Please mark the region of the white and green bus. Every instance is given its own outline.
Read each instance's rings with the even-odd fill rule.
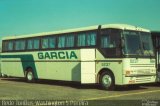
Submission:
[[[92,84],[97,83],[101,85],[104,89],[111,90],[115,89],[115,85],[127,85],[149,83],[155,82],[156,77],[156,73],[154,53],[151,37],[150,31],[142,28],[129,25],[121,24],[111,24],[107,25],[100,25],[88,27],[66,30],[57,31],[44,33],[33,34],[29,35],[13,36],[4,37],[2,40],[2,52],[1,56],[2,62],[2,74],[10,76],[19,77],[25,77],[29,83],[37,79],[45,79],[69,81],[74,81],[79,82],[82,84]]]

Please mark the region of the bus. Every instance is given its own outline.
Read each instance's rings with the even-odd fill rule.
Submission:
[[[151,34],[150,30],[130,25],[124,24],[107,24],[105,25],[99,25],[87,27],[65,30],[39,33],[35,34],[16,36],[10,36],[2,38],[2,52],[1,56],[2,62],[1,61],[2,67],[2,74],[15,77],[21,77],[26,78],[27,82],[32,82],[38,79],[42,79],[57,80],[78,82],[82,84],[99,84],[103,89],[110,90],[114,90],[116,85],[134,85],[147,83],[151,83],[155,82],[156,78],[156,71],[154,54],[153,45],[151,38]]]
[[[154,48],[155,52],[156,62],[157,76],[156,82],[160,82],[160,31],[151,31],[151,32],[153,43]]]

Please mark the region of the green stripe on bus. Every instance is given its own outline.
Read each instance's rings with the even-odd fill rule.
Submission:
[[[21,60],[24,73],[25,76],[25,70],[29,67],[31,67],[33,69],[33,73],[35,78],[38,79],[37,71],[34,61],[33,55],[32,55],[26,54],[28,55],[1,55],[0,58],[20,58]],[[24,62],[26,61],[32,61],[30,62]]]

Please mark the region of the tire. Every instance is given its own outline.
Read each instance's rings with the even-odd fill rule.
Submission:
[[[108,90],[114,90],[115,86],[115,81],[114,77],[112,73],[108,71],[104,72],[100,75],[100,84],[103,89]]]
[[[30,83],[35,81],[34,75],[32,69],[28,69],[26,72],[25,79],[26,77],[26,81]]]

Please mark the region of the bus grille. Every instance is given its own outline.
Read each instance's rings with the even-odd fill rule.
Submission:
[[[155,65],[153,64],[130,64],[131,67],[155,67]]]
[[[151,82],[151,77],[137,77],[136,79],[136,83],[137,83],[150,82]]]

